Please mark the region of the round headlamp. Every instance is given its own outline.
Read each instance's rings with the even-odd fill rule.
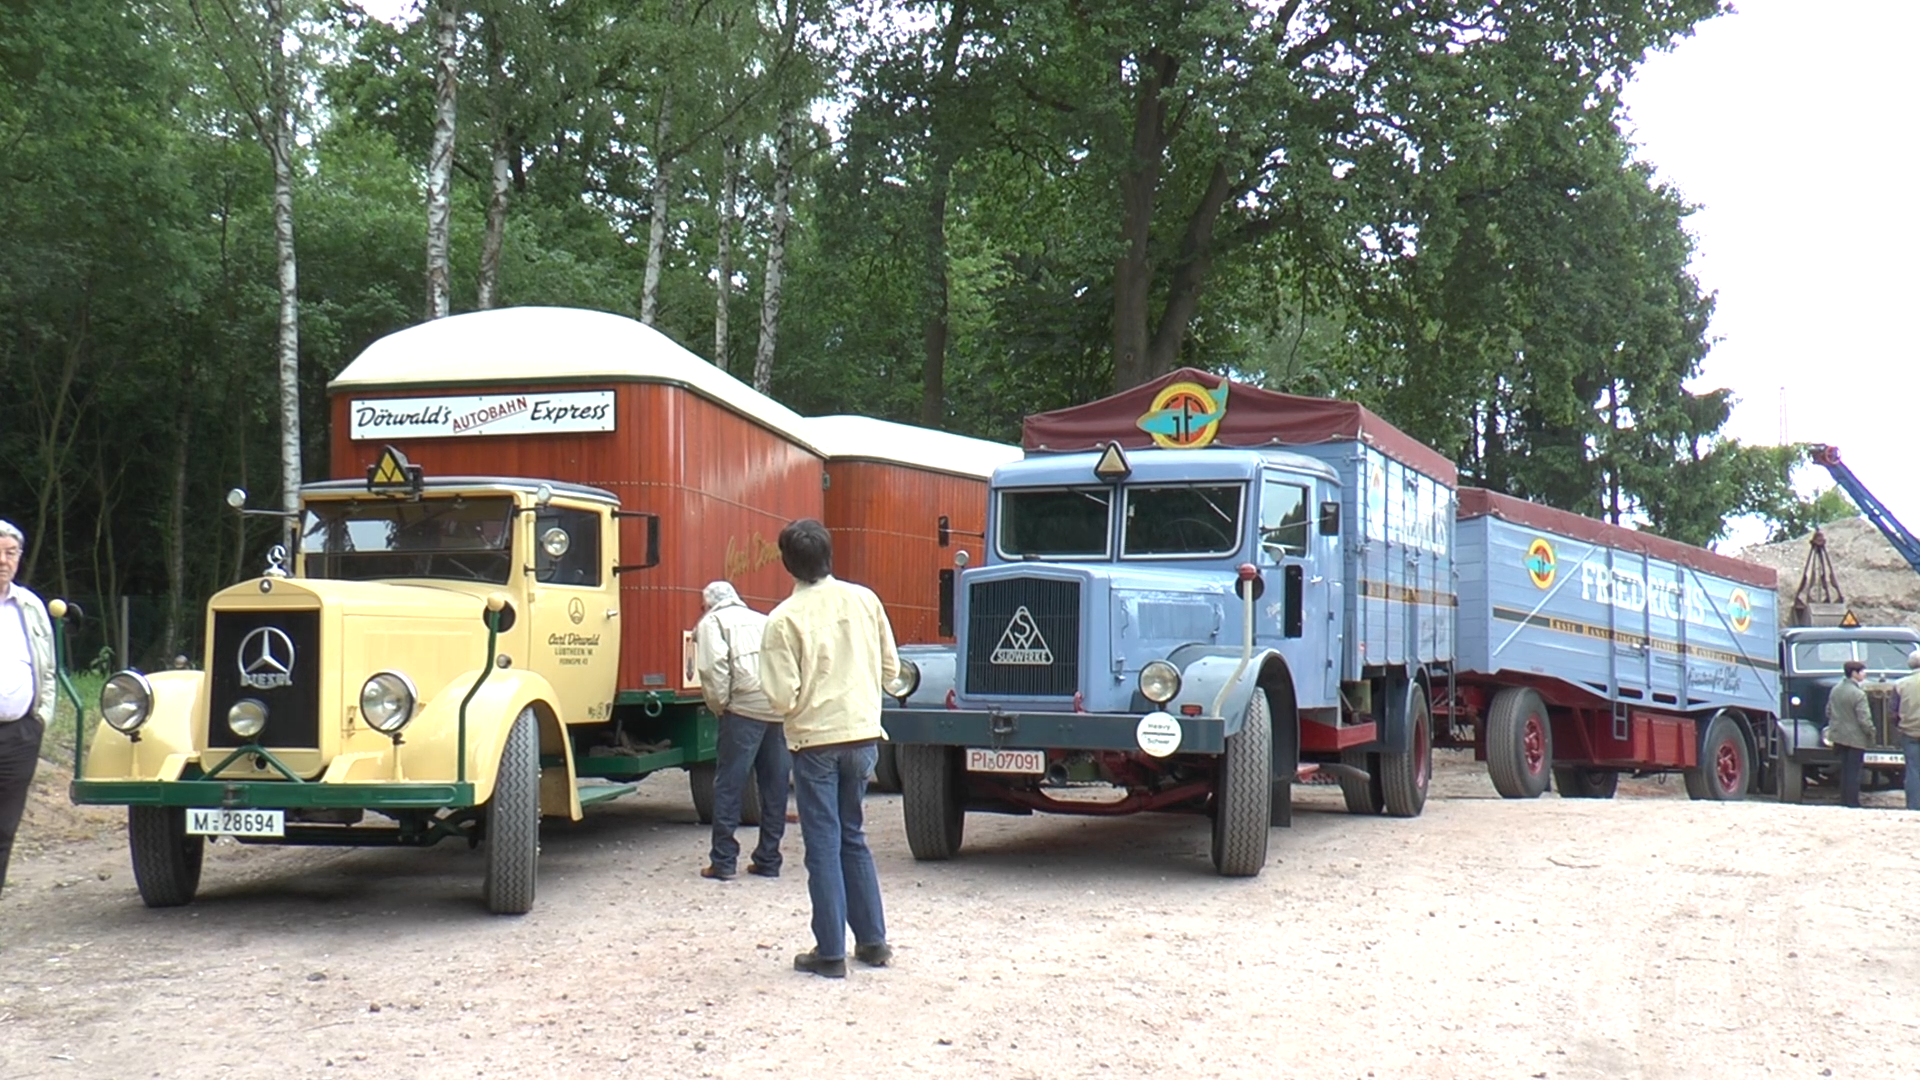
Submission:
[[[913,661],[901,657],[895,675],[885,683],[884,689],[887,694],[902,701],[912,695],[920,684],[920,670]]]
[[[227,722],[231,731],[238,737],[251,740],[263,730],[268,714],[267,706],[257,699],[245,698],[235,703],[230,709],[227,715]]]
[[[153,697],[150,683],[138,672],[127,670],[118,673],[108,679],[102,687],[100,695],[100,706],[103,718],[114,729],[123,733],[131,733],[140,727],[151,714]]]
[[[1174,698],[1181,688],[1181,679],[1178,669],[1166,660],[1154,660],[1144,665],[1139,677],[1139,687],[1143,697],[1156,704],[1163,704]]]
[[[406,676],[397,672],[383,671],[371,676],[363,686],[360,696],[361,713],[370,726],[385,734],[396,734],[413,718],[418,698],[414,685]]]

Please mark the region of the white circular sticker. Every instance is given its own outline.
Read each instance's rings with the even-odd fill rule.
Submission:
[[[1178,750],[1182,739],[1182,731],[1179,721],[1166,712],[1153,712],[1141,718],[1136,728],[1136,739],[1142,751],[1154,757],[1167,757]]]

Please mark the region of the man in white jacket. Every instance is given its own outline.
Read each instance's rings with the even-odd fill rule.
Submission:
[[[0,519],[0,890],[4,886],[14,838],[23,814],[30,785],[37,766],[42,738],[56,706],[53,633],[48,613],[41,599],[14,580],[25,552],[25,535],[13,524]]]
[[[716,580],[703,589],[704,615],[695,628],[695,659],[704,699],[719,722],[710,858],[701,876],[722,881],[735,876],[740,846],[733,835],[740,824],[745,787],[750,771],[757,779],[761,810],[758,842],[746,870],[753,875],[778,878],[782,863],[780,848],[786,823],[791,763],[781,717],[774,711],[762,687],[759,666],[762,637],[768,617],[745,606],[731,583]]]

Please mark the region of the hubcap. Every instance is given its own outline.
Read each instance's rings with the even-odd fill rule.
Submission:
[[[1723,791],[1730,792],[1739,790],[1738,786],[1742,779],[1739,757],[1736,747],[1729,741],[1723,743],[1717,748],[1715,758],[1715,770],[1717,779]]]
[[[1523,758],[1528,774],[1538,775],[1546,765],[1546,739],[1542,723],[1538,716],[1528,716],[1523,735]]]

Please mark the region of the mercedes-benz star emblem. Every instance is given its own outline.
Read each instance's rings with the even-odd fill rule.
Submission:
[[[238,661],[241,685],[256,689],[270,689],[291,686],[296,656],[294,646],[289,636],[277,627],[267,626],[254,629],[243,638],[238,650]]]
[[[578,625],[582,623],[585,617],[585,609],[583,601],[576,596],[569,601],[568,610],[569,618],[573,624]]]

